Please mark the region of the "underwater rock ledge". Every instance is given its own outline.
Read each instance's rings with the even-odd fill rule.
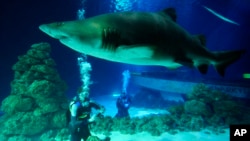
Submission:
[[[66,110],[63,106],[67,101],[65,94],[67,87],[66,83],[61,78],[55,67],[57,65],[54,61],[50,56],[51,49],[50,44],[46,43],[36,43],[38,44],[33,44],[26,54],[18,57],[18,61],[13,65],[12,69],[14,72],[14,78],[11,83],[11,91],[9,95],[2,102],[1,109],[4,113],[4,114],[0,122],[2,127],[0,133],[1,137],[10,138],[30,137],[39,135],[48,130],[62,129],[62,128],[66,127],[66,119],[64,115]]]

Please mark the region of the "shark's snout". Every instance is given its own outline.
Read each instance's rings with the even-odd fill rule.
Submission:
[[[42,24],[44,25],[40,25],[39,28],[40,30],[52,37],[58,39],[63,39],[67,37],[68,36],[64,35],[66,34],[57,29],[52,26],[51,26],[47,24]]]
[[[46,25],[44,24],[42,25],[41,26],[40,24],[39,29],[44,32],[46,31]]]
[[[51,31],[51,29],[47,26],[49,25],[44,24],[42,25],[40,25],[39,28],[40,30],[52,37],[54,37],[54,36]]]

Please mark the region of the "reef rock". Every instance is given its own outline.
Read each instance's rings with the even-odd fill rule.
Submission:
[[[199,100],[190,100],[192,101],[188,101],[184,103],[184,109],[187,114],[198,115],[207,116],[211,116],[212,114],[212,112],[208,105],[206,105],[206,103],[198,101]]]
[[[187,95],[187,101],[184,102],[184,104],[169,108],[169,111],[174,118],[177,123],[179,130],[191,131],[190,130],[194,131],[198,131],[205,128],[211,128],[212,126],[212,131],[216,133],[216,134],[220,132],[220,128],[222,129],[232,124],[250,124],[250,119],[248,107],[246,102],[219,91],[210,89],[209,87],[204,84],[199,84],[194,87],[192,92]]]
[[[3,124],[4,128],[3,128],[4,130],[2,131],[4,135],[33,135],[41,133],[43,131],[48,128],[49,124],[48,123],[49,119],[45,117],[42,117],[34,116],[32,112],[19,112],[15,114],[13,115],[15,116],[11,116],[7,119],[5,121]]]
[[[15,135],[18,137],[23,136],[27,137],[41,134],[45,131],[52,129],[62,128],[66,126],[66,120],[65,113],[66,109],[61,106],[68,102],[65,93],[67,87],[65,82],[61,79],[59,74],[55,68],[56,64],[50,56],[51,46],[47,43],[40,43],[36,44],[33,44],[26,54],[18,57],[18,62],[14,64],[12,68],[14,72],[14,79],[11,83],[11,91],[9,96],[5,98],[2,102],[1,109],[5,114],[2,118],[1,122],[2,130],[0,131],[0,135],[3,135],[7,137],[11,135]]]

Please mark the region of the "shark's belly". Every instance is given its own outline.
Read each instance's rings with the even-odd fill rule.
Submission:
[[[136,65],[154,66],[163,66],[169,68],[177,68],[182,66],[182,65],[173,61],[168,59],[158,60],[153,59],[153,58],[151,59],[137,58],[138,59],[134,58],[136,59],[124,60],[123,64],[124,63]]]
[[[88,54],[95,57],[110,61],[116,62],[129,64],[136,65],[155,66],[162,66],[170,68],[177,68],[181,66],[181,64],[174,62],[174,58],[173,57],[166,54],[162,56],[155,56],[155,51],[153,47],[151,46],[132,46],[134,47],[128,46],[119,46],[115,51],[103,50],[104,49],[97,50],[91,54]]]

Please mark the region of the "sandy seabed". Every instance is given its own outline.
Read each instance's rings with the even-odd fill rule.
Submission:
[[[227,129],[226,128],[225,133],[221,133],[217,135],[212,133],[208,134],[205,130],[197,132],[177,132],[179,133],[172,135],[174,134],[164,133],[160,135],[162,136],[153,136],[146,132],[139,133],[131,135],[123,134],[122,134],[119,132],[111,132],[110,139],[111,137],[111,141],[229,141],[229,129]],[[99,136],[100,138],[104,137],[101,135],[96,135]]]

